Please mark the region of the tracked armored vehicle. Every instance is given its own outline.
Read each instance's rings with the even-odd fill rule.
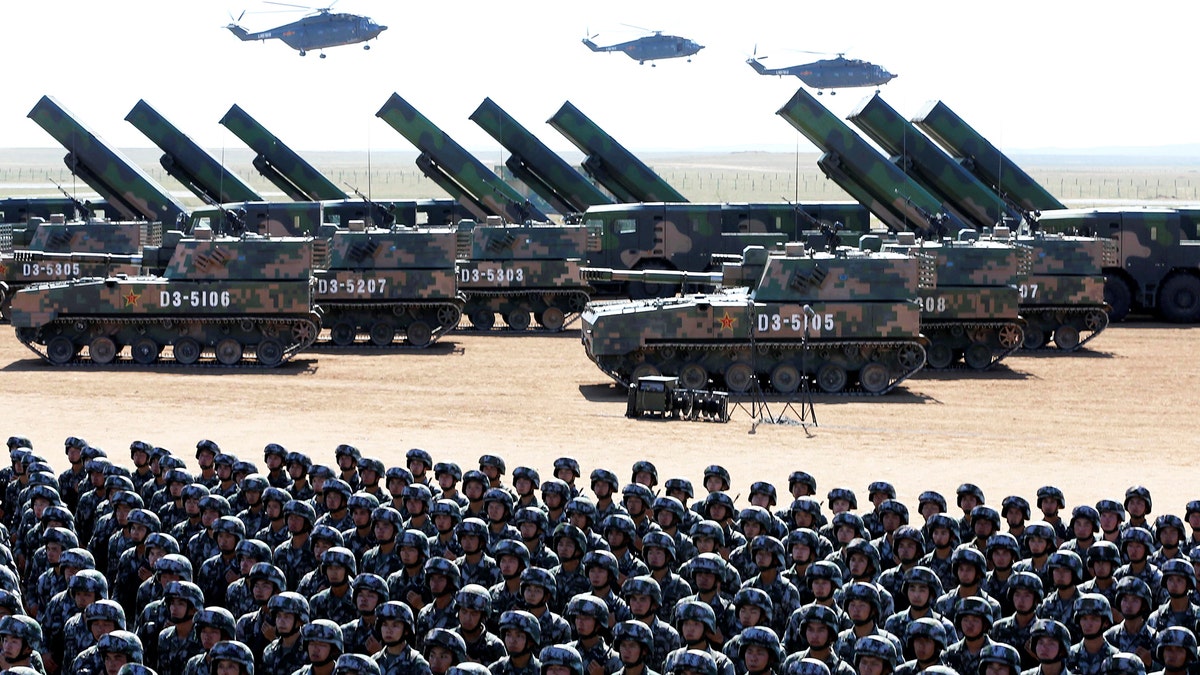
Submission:
[[[315,274],[316,299],[323,312],[323,322],[329,329],[329,341],[338,346],[348,346],[361,342],[380,347],[390,346],[399,338],[411,347],[426,347],[457,326],[462,316],[464,297],[456,290],[456,232],[450,229],[367,229],[363,220],[349,222],[349,228],[328,228],[329,258]]]
[[[184,365],[278,366],[314,342],[320,329],[320,318],[314,310],[312,291],[312,243],[311,239],[211,238],[211,231],[201,227],[192,238],[181,239],[165,249],[146,248],[147,259],[171,251],[163,276],[109,276],[33,285],[15,294],[12,303],[12,323],[20,341],[53,365],[128,362],[145,365],[171,361]],[[57,254],[37,254],[43,258]]]
[[[577,317],[588,303],[591,287],[581,279],[580,268],[587,255],[588,235],[586,226],[547,224],[505,225],[499,217],[490,216],[485,224],[462,220],[459,225],[458,287],[466,298],[466,314],[475,330],[493,330],[498,314],[510,330],[524,331],[531,328],[531,314],[541,329],[552,332],[560,331]]]
[[[921,307],[911,299],[935,283],[930,258],[843,248],[832,253],[805,251],[800,244],[789,244],[786,253],[769,253],[761,247],[746,247],[741,262],[724,264],[721,273],[700,273],[585,269],[585,280],[635,280],[651,275],[659,282],[721,284],[718,291],[671,298],[589,304],[582,316],[582,342],[589,357],[616,382],[627,385],[647,375],[676,375],[685,389],[700,389],[710,386],[743,395],[758,386],[785,395],[799,390],[806,380],[824,393],[883,395],[926,365],[925,339],[920,335]]]

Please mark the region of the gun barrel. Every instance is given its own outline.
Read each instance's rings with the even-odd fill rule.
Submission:
[[[254,163],[256,169],[295,201],[313,201],[347,199],[348,195],[236,104],[234,104],[219,122],[257,153]]]
[[[155,182],[133,162],[94,133],[52,97],[43,96],[27,115],[69,151],[64,161],[69,169],[105,198],[125,219],[172,223],[187,212],[186,207]]]
[[[15,262],[53,262],[103,264],[129,264],[140,265],[143,258],[141,254],[120,254],[73,252],[51,252],[31,250],[18,250],[13,253]]]
[[[581,278],[588,282],[636,282],[678,284],[682,283],[718,286],[722,284],[724,276],[722,272],[696,272],[665,270],[623,270],[607,268],[595,268],[585,267],[580,270]]]
[[[684,196],[586,116],[568,100],[547,122],[589,157],[582,166],[598,181],[623,201],[650,202],[688,202]]]
[[[455,190],[446,190],[461,200],[467,199],[489,215],[501,216],[512,222],[523,222],[527,220],[548,220],[547,216],[528,203],[526,198],[502,180],[398,94],[393,94],[376,114],[418,148],[428,161],[418,164],[422,171],[445,189],[447,184],[454,184]],[[431,172],[440,173],[441,177],[433,176]]]

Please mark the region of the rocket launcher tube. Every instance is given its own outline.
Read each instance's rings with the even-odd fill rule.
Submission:
[[[347,199],[348,195],[237,105],[235,103],[219,122],[257,153],[254,163],[255,168],[290,197],[298,201],[313,201]]]

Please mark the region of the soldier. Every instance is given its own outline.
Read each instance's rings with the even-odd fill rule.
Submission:
[[[110,600],[100,600],[86,607],[83,612],[71,618],[64,628],[64,658],[55,662],[68,665],[73,664],[75,658],[88,648],[96,645],[101,636],[114,630],[126,630],[126,616],[120,605]]]
[[[302,628],[301,632],[305,647],[308,663],[297,670],[293,671],[293,675],[333,675],[335,663],[344,651],[343,638],[339,626],[329,620],[317,619]]]
[[[973,538],[973,529],[970,517],[972,510],[977,506],[983,505],[986,501],[982,489],[972,483],[963,483],[956,490],[956,502],[964,516],[959,520],[960,530],[960,539],[964,541]]]
[[[538,620],[543,641],[552,644],[562,644],[571,640],[571,627],[563,617],[551,611],[550,605],[554,603],[557,586],[553,574],[546,569],[531,567],[522,572],[520,589],[521,599],[518,608],[529,613]]]
[[[952,567],[958,584],[938,598],[934,608],[953,622],[955,620],[954,613],[959,599],[974,596],[983,597],[993,608],[993,618],[1000,616],[1000,605],[982,590],[982,585],[986,577],[986,561],[982,553],[968,544],[963,544],[956,548],[951,560]]]
[[[624,507],[613,499],[614,495],[620,492],[620,484],[616,474],[606,469],[593,469],[590,475],[590,484],[592,492],[595,497],[596,514],[594,522],[598,523],[608,516],[620,513],[628,515]]]
[[[372,535],[375,545],[363,553],[361,568],[363,572],[376,574],[386,579],[403,567],[400,557],[397,553],[397,536],[403,530],[402,517],[399,512],[388,506],[381,506],[372,511]]]
[[[1074,675],[1067,665],[1066,661],[1070,651],[1070,635],[1066,626],[1052,619],[1039,619],[1032,628],[1027,649],[1037,658],[1038,666],[1024,672],[1030,675]]]
[[[235,615],[239,617],[247,613],[253,612],[261,604],[253,598],[253,582],[249,577],[256,565],[263,563],[272,568],[273,556],[271,550],[265,543],[255,539],[244,539],[238,543],[235,552],[235,559],[238,569],[239,577],[227,588],[225,606]]]
[[[920,561],[920,565],[931,569],[938,575],[944,587],[952,587],[958,584],[951,562],[955,550],[960,540],[958,524],[948,516],[939,513],[931,516],[926,522],[924,534],[926,542],[930,549]]]
[[[971,515],[972,530],[973,534],[971,543],[980,550],[985,550],[989,538],[1000,531],[1000,516],[994,509],[984,504],[973,508]]]
[[[894,487],[891,483],[884,481],[874,481],[868,485],[868,498],[873,507],[872,511],[863,515],[864,524],[873,539],[881,537],[884,531],[882,520],[882,512],[880,508],[884,501],[896,499],[896,492]]]
[[[879,591],[874,585],[857,581],[844,589],[842,597],[844,611],[854,625],[840,632],[833,647],[839,657],[848,662],[854,662],[856,657],[856,645],[869,636],[878,636],[893,644],[895,653],[901,651],[902,647],[899,639],[882,627],[882,615]]]
[[[359,488],[360,478],[358,470],[358,462],[362,457],[361,453],[358,448],[345,444],[340,444],[334,449],[335,461],[340,472],[340,479],[346,483],[348,490],[345,498],[348,499],[350,493]],[[320,494],[321,490],[314,485],[314,489]]]
[[[659,480],[658,471],[654,464],[646,460],[639,460],[633,464],[631,472],[631,482],[642,485],[651,490],[658,485]]]
[[[1115,500],[1104,499],[1097,501],[1096,508],[1100,516],[1102,539],[1118,545],[1120,533],[1126,518],[1126,513],[1123,505]]]
[[[96,646],[103,663],[103,670],[109,674],[122,672],[130,664],[142,664],[144,660],[144,649],[139,638],[132,633],[122,630],[116,630],[101,637],[98,641]]]
[[[288,581],[288,588],[293,589],[297,587],[302,577],[317,568],[317,560],[312,551],[310,536],[317,517],[311,505],[304,501],[294,500],[284,506],[290,539],[276,547],[274,551],[274,558],[278,567],[283,570]]]
[[[492,615],[493,609],[491,597],[486,588],[476,584],[466,584],[455,596],[458,626],[452,631],[463,640],[465,653],[463,660],[468,660],[483,664],[489,664],[497,661],[505,655],[504,642],[488,630],[487,624]],[[430,658],[431,669],[435,665]]]
[[[1150,524],[1146,517],[1152,513],[1152,498],[1148,489],[1143,486],[1132,486],[1126,490],[1123,505],[1129,519],[1122,525],[1122,530],[1132,527],[1142,528],[1148,530],[1150,529]]]
[[[155,575],[152,580],[160,589],[159,597],[147,603],[139,614],[136,624],[136,631],[143,644],[148,646],[147,660],[153,663],[158,663],[158,648],[157,635],[169,624],[170,612],[165,597],[166,590],[173,583],[181,581],[192,582],[193,572],[190,561],[184,556],[177,554],[166,554],[155,562]]]
[[[61,568],[62,554],[73,548],[78,548],[78,540],[74,532],[65,528],[53,527],[46,530],[44,536],[47,569],[38,575],[36,583],[29,589],[28,598],[29,612],[31,616],[37,616],[41,608],[56,594],[66,589],[67,580]]]
[[[465,496],[458,490],[457,485],[463,478],[462,468],[456,463],[439,462],[434,465],[434,475],[441,492],[440,499],[447,499],[453,501],[459,506],[460,510],[469,503]]]
[[[1191,602],[1191,597],[1196,589],[1196,578],[1194,569],[1189,561],[1181,559],[1173,559],[1165,562],[1161,568],[1163,594],[1159,596],[1159,605],[1146,622],[1153,631],[1160,632],[1171,626],[1181,626],[1194,631],[1200,618],[1200,607]]]
[[[1191,631],[1181,627],[1171,627],[1159,633],[1156,639],[1155,658],[1164,665],[1163,674],[1168,675],[1182,675],[1189,672],[1191,668],[1197,661],[1197,639]],[[1143,663],[1148,659],[1143,657]]]
[[[169,504],[165,509],[158,512],[161,521],[164,529],[169,529],[172,536],[176,541],[185,544],[196,534],[204,530],[204,526],[201,520],[200,500],[210,495],[209,488],[197,483],[193,483],[179,488],[181,508],[176,509],[174,503]]]
[[[424,638],[424,656],[428,662],[433,675],[445,675],[451,667],[467,661],[466,645],[462,637],[450,630],[439,628],[434,628],[428,632]]]
[[[235,640],[235,625],[233,616],[229,611],[221,607],[206,607],[203,611],[197,612],[195,620],[195,630],[203,652],[194,656],[187,661],[182,675],[206,675],[210,672],[214,649],[219,642]],[[253,667],[253,656],[248,654],[248,662]]]
[[[211,489],[217,486],[219,482],[215,467],[215,459],[220,450],[218,444],[211,440],[203,439],[196,444],[195,457],[201,472],[196,476],[195,481]]]
[[[157,477],[151,465],[151,459],[153,447],[145,441],[135,440],[129,445],[130,458],[135,467],[130,477],[143,500],[148,502],[148,495],[143,493],[145,486],[154,482]],[[83,439],[75,439],[84,443],[80,450],[80,467],[79,481],[86,479],[86,473],[83,469],[85,451],[88,446]],[[77,502],[67,502],[73,508]],[[67,456],[70,460],[70,452]]]
[[[613,645],[622,663],[622,669],[617,672],[621,675],[657,675],[656,671],[647,664],[653,656],[653,635],[649,627],[638,621],[629,620],[618,624],[613,629]]]
[[[1042,514],[1042,520],[1054,528],[1056,535],[1056,548],[1068,540],[1072,534],[1067,530],[1067,525],[1061,518],[1058,511],[1065,508],[1065,498],[1062,490],[1055,486],[1049,485],[1037,489],[1037,505]]]
[[[1086,560],[1085,567],[1089,572],[1090,579],[1079,586],[1079,592],[1084,593],[1098,593],[1105,596],[1115,608],[1117,604],[1116,591],[1116,582],[1113,575],[1121,563],[1119,550],[1115,545],[1107,541],[1095,542],[1086,552]],[[1069,543],[1064,546],[1064,550],[1070,550]]]
[[[158,532],[160,525],[158,517],[146,509],[135,509],[128,515],[126,527],[127,535],[133,546],[122,552],[117,562],[115,579],[116,599],[125,608],[125,612],[132,616],[136,609],[137,593],[139,585],[152,576],[148,551],[147,541],[150,535]]]
[[[82,613],[83,609],[98,600],[108,599],[108,586],[106,578],[99,571],[87,569],[79,571],[70,577],[63,599],[58,602],[52,600],[47,609],[47,622],[37,622],[45,626],[47,651],[55,656],[57,663],[61,663],[64,652],[65,627],[70,618]]]
[[[455,564],[443,558],[430,558],[424,565],[426,588],[432,600],[423,606],[415,619],[414,632],[418,645],[423,646],[423,636],[433,628],[442,628],[451,629],[457,627],[457,609],[453,599],[462,584],[461,573]]]
[[[286,490],[293,499],[308,500],[314,496],[314,491],[307,474],[313,465],[311,459],[307,454],[295,451],[287,452],[285,459],[291,484]]]
[[[429,557],[429,543],[424,534],[416,530],[405,530],[400,536],[396,543],[402,568],[387,577],[390,597],[404,602],[418,611],[433,598],[429,593],[425,578],[424,567]]]
[[[650,576],[658,583],[662,596],[659,617],[665,620],[672,618],[675,605],[682,598],[692,593],[691,589],[681,577],[672,571],[672,566],[676,563],[677,557],[676,541],[666,532],[651,532],[643,538],[643,557],[650,570]]]
[[[403,492],[407,487],[415,482],[411,473],[407,468],[394,466],[386,469],[385,474],[385,487],[389,498],[381,499],[381,504],[385,503],[403,514],[406,510],[404,504]]]
[[[1153,610],[1153,603],[1148,585],[1136,577],[1127,577],[1116,583],[1115,598],[1116,602],[1112,603],[1123,620],[1106,631],[1104,637],[1117,651],[1137,654],[1148,664],[1154,651],[1155,633],[1146,622]]]
[[[164,603],[168,611],[167,618],[168,625],[159,632],[157,642],[158,647],[157,668],[160,672],[174,673],[182,671],[188,659],[202,651],[198,639],[193,633],[195,615],[205,607],[203,593],[197,585],[184,581],[169,583],[164,592]]]
[[[284,447],[276,443],[269,443],[264,448],[264,463],[267,469],[266,479],[269,485],[286,490],[291,487],[292,481],[286,465],[288,453]]]
[[[861,675],[877,675],[890,674],[895,670],[898,653],[894,643],[880,636],[870,635],[863,638],[855,645],[853,657],[855,671]]]
[[[245,537],[245,526],[241,520],[231,516],[222,516],[211,526],[216,540],[218,553],[203,562],[198,575],[198,584],[205,593],[206,603],[219,606],[225,605],[227,588],[240,578],[239,562],[236,555],[237,547]]]
[[[486,454],[479,457],[479,471],[487,477],[488,481],[487,488],[492,489],[494,488],[507,489],[502,482],[502,477],[506,472],[506,465],[504,460],[496,455]]]
[[[619,657],[605,640],[609,625],[609,613],[607,605],[588,594],[581,594],[574,597],[568,602],[565,617],[571,623],[576,639],[567,644],[578,652],[583,662],[584,672],[591,672],[593,668],[602,669],[605,675],[613,675],[620,667]]]
[[[255,675],[255,664],[254,657],[249,648],[245,645],[235,641],[224,641],[216,644],[207,655],[202,655],[202,659],[207,657],[210,664],[208,672],[218,675]]]
[[[308,601],[297,593],[286,591],[271,598],[267,606],[267,611],[270,618],[268,628],[273,625],[273,629],[265,631],[269,637],[272,632],[275,636],[261,653],[261,662],[257,664],[259,672],[274,673],[285,673],[294,672],[304,665],[306,654],[302,631],[304,627],[310,625],[310,610]]]
[[[892,564],[880,574],[878,584],[892,596],[896,610],[902,611],[908,607],[908,600],[902,588],[908,572],[918,566],[920,558],[924,553],[924,538],[919,529],[903,524],[893,532],[891,542]],[[885,522],[887,517],[885,512]]]
[[[483,544],[488,547],[503,539],[520,540],[520,533],[509,523],[514,513],[514,501],[512,496],[508,491],[498,488],[490,488],[483,497],[485,518],[489,534]]]
[[[70,436],[64,440],[64,453],[71,467],[58,476],[58,492],[69,509],[74,509],[80,496],[80,485],[87,475],[84,469],[83,449],[88,446],[87,441],[81,438]]]
[[[947,633],[939,621],[926,617],[910,623],[906,629],[904,640],[904,655],[907,660],[893,671],[897,675],[913,675],[924,672],[930,675],[957,672],[948,668],[937,670],[943,666],[942,654],[947,646]]]
[[[270,622],[270,601],[276,596],[286,591],[286,580],[282,571],[269,563],[261,562],[254,565],[247,577],[251,592],[251,598],[254,603],[253,610],[243,614],[238,618],[235,629],[235,638],[250,647],[254,654],[262,654],[269,643],[277,637],[275,625]]]
[[[782,518],[776,516],[772,511],[777,505],[777,490],[773,484],[763,481],[757,481],[751,484],[749,497],[750,505],[766,509],[771,518],[772,525],[769,534],[777,538],[782,539],[786,537],[789,530]]]
[[[980,675],[1021,675],[1021,663],[1018,650],[1005,643],[993,643],[980,650]]]
[[[345,481],[337,478],[326,481],[321,492],[325,513],[318,518],[315,525],[328,525],[339,532],[353,527],[353,521],[349,511],[349,500],[352,494],[352,487]]]
[[[402,492],[403,501],[405,509],[404,513],[408,519],[406,528],[420,530],[428,536],[433,537],[438,535],[438,531],[430,516],[433,499],[432,494],[428,486],[420,483],[406,486]]]
[[[354,527],[341,532],[346,547],[352,551],[357,559],[361,559],[369,549],[375,545],[373,534],[373,518],[374,510],[380,506],[379,500],[372,494],[360,491],[351,496],[349,502],[349,508]]]
[[[437,484],[432,479],[437,477],[432,456],[428,451],[418,448],[412,448],[406,452],[406,465],[413,476],[413,483],[424,485],[430,489],[432,496],[438,492]],[[429,475],[432,470],[434,475]]]
[[[1165,562],[1172,559],[1184,558],[1185,554],[1181,546],[1186,534],[1182,520],[1173,514],[1162,514],[1156,518],[1153,532],[1158,549],[1150,557],[1150,562],[1156,566],[1162,567]]]
[[[1026,523],[1031,519],[1031,509],[1027,500],[1019,496],[1011,495],[1004,498],[1001,503],[1000,515],[1007,526],[1007,533],[1015,537],[1019,541],[1023,538]]]
[[[86,609],[84,614],[90,645],[78,652],[67,651],[66,655],[69,661],[68,666],[63,672],[70,673],[98,673],[104,670],[104,663],[97,646],[98,641],[106,634],[116,630],[126,630],[126,618],[119,606],[109,601],[98,601]]]
[[[1105,640],[1104,633],[1112,624],[1112,611],[1107,599],[1097,594],[1079,595],[1075,602],[1073,620],[1081,635],[1081,640],[1070,648],[1067,663],[1068,669],[1081,675],[1099,675],[1104,672],[1105,661],[1119,651]]]
[[[235,497],[239,488],[239,480],[236,475],[236,467],[242,463],[240,459],[231,453],[220,453],[215,457],[216,472],[219,480],[217,484],[209,487],[211,494],[221,496],[228,500]]]
[[[554,472],[554,478],[566,484],[569,489],[569,493],[565,498],[564,502],[579,495],[580,491],[574,482],[581,476],[581,468],[579,462],[573,458],[567,457],[563,457],[555,460],[553,464]]]
[[[42,649],[42,628],[28,616],[0,616],[0,667],[11,668],[24,666],[33,668],[43,675],[46,672],[37,653]]]
[[[978,672],[982,650],[993,643],[988,634],[993,625],[993,616],[992,607],[981,597],[967,597],[957,600],[955,615],[955,626],[962,639],[949,645],[943,654],[943,659],[946,665],[961,673]]]
[[[521,610],[514,610],[503,613],[500,617],[499,624],[500,635],[503,639],[505,654],[489,665],[489,671],[494,675],[532,675],[543,670],[543,663],[535,656],[543,641],[539,622],[533,615]]]
[[[499,582],[501,578],[496,561],[486,553],[489,535],[488,526],[476,518],[467,518],[455,528],[456,539],[463,553],[455,562],[465,583],[475,583],[487,587]],[[499,494],[507,494],[499,490]]]
[[[895,542],[895,534],[900,528],[909,526],[909,513],[907,507],[899,501],[889,499],[880,503],[877,509],[882,534],[870,542],[879,551],[881,573],[897,565],[898,561],[893,550]],[[913,558],[913,565],[917,561]]]
[[[351,585],[355,607],[359,617],[341,626],[346,653],[373,654],[383,647],[377,636],[377,612],[379,607],[389,601],[390,597],[386,580],[376,574],[362,573],[355,577]]]
[[[718,619],[718,632],[722,637],[726,635],[722,629],[727,618],[734,613],[732,598],[723,591],[723,582],[726,572],[727,563],[714,553],[702,553],[685,566],[691,581],[691,585],[696,591],[693,595],[685,596],[680,602],[687,600],[697,600],[705,603],[712,607]]]
[[[1114,578],[1120,579],[1126,576],[1136,576],[1144,581],[1150,587],[1153,597],[1159,597],[1161,589],[1162,579],[1161,573],[1156,566],[1149,562],[1149,555],[1153,549],[1153,538],[1149,531],[1141,527],[1135,526],[1130,526],[1121,531],[1119,547],[1127,563],[1118,569],[1114,574]],[[1143,499],[1135,495],[1133,499],[1137,501]]]
[[[488,589],[491,606],[491,616],[497,618],[503,612],[519,608],[521,596],[521,575],[529,566],[529,553],[523,543],[511,540],[501,540],[493,549],[502,580]]]
[[[645,624],[650,630],[653,636],[653,646],[652,653],[644,658],[647,666],[656,671],[662,671],[668,654],[682,645],[677,630],[659,616],[662,606],[661,590],[656,580],[648,575],[628,579],[622,587],[634,620]]]
[[[326,619],[339,626],[354,620],[358,614],[353,596],[350,591],[351,581],[357,574],[357,564],[352,551],[341,546],[336,546],[325,551],[321,558],[317,573],[323,577],[328,586],[314,595],[310,602],[311,615],[316,619]]]
[[[1030,572],[1016,572],[1011,577],[1008,586],[1008,602],[1013,608],[1013,613],[995,623],[990,636],[995,640],[1012,646],[1020,653],[1022,668],[1032,668],[1037,662],[1035,655],[1027,649],[1031,632],[1036,621],[1036,611],[1045,595],[1040,577]]]
[[[260,474],[251,474],[242,480],[238,497],[230,508],[235,508],[239,505],[244,505],[244,507],[236,511],[236,517],[243,522],[246,531],[249,535],[253,535],[269,524],[270,520],[265,510],[265,504],[263,500],[263,493],[269,486],[268,479]]]
[[[691,482],[683,478],[670,478],[664,484],[665,496],[674,499],[680,507],[677,511],[672,508],[672,513],[676,513],[678,520],[675,527],[683,531],[689,531],[695,524],[701,520],[699,513],[688,507],[688,503],[694,496],[694,490]],[[658,499],[662,497],[657,497],[653,506],[655,512],[654,517],[657,523],[659,507]]]
[[[220,553],[219,547],[213,529],[213,524],[221,517],[230,516],[230,507],[227,499],[219,495],[211,494],[200,499],[199,504],[201,515],[201,522],[204,529],[191,537],[186,544],[185,553],[196,569],[200,568],[206,560]]]
[[[1182,547],[1185,553],[1189,553],[1200,544],[1200,500],[1192,500],[1187,503],[1185,507],[1185,514],[1184,518],[1191,529],[1191,535],[1183,542]]]
[[[462,510],[462,518],[473,517],[486,520],[486,514],[483,500],[489,482],[487,476],[478,470],[469,470],[464,473],[462,484],[462,492],[468,503]]]
[[[941,583],[939,577],[926,567],[916,566],[906,573],[901,588],[901,593],[908,608],[894,614],[886,620],[883,628],[896,637],[906,635],[907,626],[921,618],[931,618],[941,623],[947,635],[954,635],[954,625],[931,608],[935,598],[941,595]]]
[[[646,533],[659,529],[653,518],[653,506],[655,497],[648,487],[639,483],[632,483],[622,488],[622,504],[628,517],[635,524],[636,538],[637,543]]]
[[[779,541],[767,536],[759,536],[749,543],[750,553],[759,571],[757,575],[745,581],[742,587],[759,588],[770,596],[775,610],[772,628],[779,634],[785,633],[788,618],[800,605],[799,591],[781,574],[785,564],[783,546]]]
[[[529,566],[540,567],[544,569],[550,569],[558,565],[560,561],[555,553],[546,546],[545,540],[549,530],[549,520],[544,511],[540,509],[530,507],[519,509],[514,516],[511,524],[520,532],[521,540],[529,554]]]
[[[629,620],[632,616],[624,600],[617,595],[615,590],[619,588],[619,572],[616,559],[609,551],[592,551],[585,555],[582,561],[582,567],[590,585],[589,594],[605,603],[611,615],[610,622]]]
[[[726,642],[724,651],[731,659],[735,657],[740,640],[738,636],[746,629],[753,627],[769,627],[773,621],[773,605],[768,595],[759,589],[753,588],[742,588],[734,595],[731,606],[724,617],[718,616],[718,624],[724,623],[723,634],[729,636]]]
[[[784,672],[792,672],[801,660],[811,658],[821,662],[835,675],[853,675],[854,669],[839,657],[833,648],[840,625],[838,617],[830,608],[816,604],[810,604],[797,611],[794,620],[797,630],[807,648],[790,654],[784,662]]]
[[[398,601],[389,601],[377,609],[378,638],[384,647],[371,657],[379,665],[382,675],[429,675],[431,671],[428,663],[409,643],[413,638],[413,615],[408,606]]]
[[[535,469],[524,466],[518,466],[513,473],[513,488],[517,496],[514,506],[515,511],[525,508],[542,508],[535,491],[540,489],[541,482],[539,473]]]

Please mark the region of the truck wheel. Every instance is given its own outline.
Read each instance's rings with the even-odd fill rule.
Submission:
[[[1192,323],[1200,321],[1200,279],[1189,274],[1177,274],[1166,281],[1160,290],[1159,305],[1162,316],[1169,321],[1179,323]]]
[[[1124,320],[1131,309],[1132,303],[1132,293],[1127,283],[1118,276],[1111,275],[1106,278],[1104,289],[1104,302],[1110,306],[1108,314],[1110,321],[1115,322]]]

